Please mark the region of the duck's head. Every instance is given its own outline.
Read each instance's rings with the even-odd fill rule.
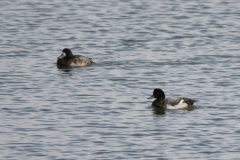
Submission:
[[[67,48],[65,48],[62,50],[62,54],[58,57],[58,59],[67,58],[73,58],[74,57],[71,50]]]
[[[155,88],[153,92],[153,95],[147,99],[155,98],[159,100],[164,101],[165,99],[165,95],[163,91],[161,90],[163,89]]]

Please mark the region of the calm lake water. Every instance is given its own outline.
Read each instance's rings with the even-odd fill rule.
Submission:
[[[21,0],[1,0],[0,23],[0,134],[0,159],[141,159],[239,159],[240,155],[240,23],[240,2],[235,1],[217,0],[213,1],[209,0],[192,1],[182,0],[119,0],[108,1],[86,0],[71,0],[67,1],[59,0],[37,0],[33,1]],[[185,110],[164,110],[151,107],[152,101],[146,99],[151,95],[154,88],[162,88],[167,96],[183,96],[200,100],[192,107]],[[80,54],[91,58],[96,63],[88,67],[66,68],[57,67],[56,61],[63,48],[70,48],[74,54]]]

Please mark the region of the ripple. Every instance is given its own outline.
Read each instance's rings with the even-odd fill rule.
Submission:
[[[169,1],[114,1],[110,2],[80,1],[70,0],[69,2],[45,1],[28,2],[12,0],[2,2],[0,31],[2,36],[0,40],[2,53],[0,61],[1,71],[0,85],[1,105],[1,151],[0,159],[79,159],[79,155],[84,159],[188,159],[229,159],[228,155],[235,159],[239,158],[239,94],[238,74],[240,60],[239,51],[239,2]],[[168,96],[177,96],[196,97],[199,101],[196,106],[183,110],[168,110],[150,107],[151,103],[146,99],[155,87],[163,88]],[[77,53],[93,58],[95,64],[87,67],[62,67],[56,65],[56,58],[64,47],[70,48]]]

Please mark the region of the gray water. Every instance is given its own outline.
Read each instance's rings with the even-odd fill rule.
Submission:
[[[178,0],[122,0],[118,1],[76,0],[65,1],[61,0],[35,0],[31,2],[26,0],[0,0],[0,8],[0,102],[0,159],[176,159],[239,159],[240,155],[240,74],[240,2],[219,0],[202,0],[198,1]],[[162,88],[167,96],[182,96],[199,99],[193,107],[183,110],[164,110],[151,107],[151,101],[146,99],[151,95],[154,88]],[[96,63],[87,67],[64,68],[56,66],[56,61],[63,48],[70,48],[74,54],[80,54],[91,58]]]

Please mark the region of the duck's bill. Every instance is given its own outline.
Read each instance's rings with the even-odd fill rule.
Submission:
[[[63,51],[62,54],[57,58],[60,59],[61,59],[65,57],[65,53]]]
[[[146,99],[150,99],[154,98],[154,95],[151,96]]]

